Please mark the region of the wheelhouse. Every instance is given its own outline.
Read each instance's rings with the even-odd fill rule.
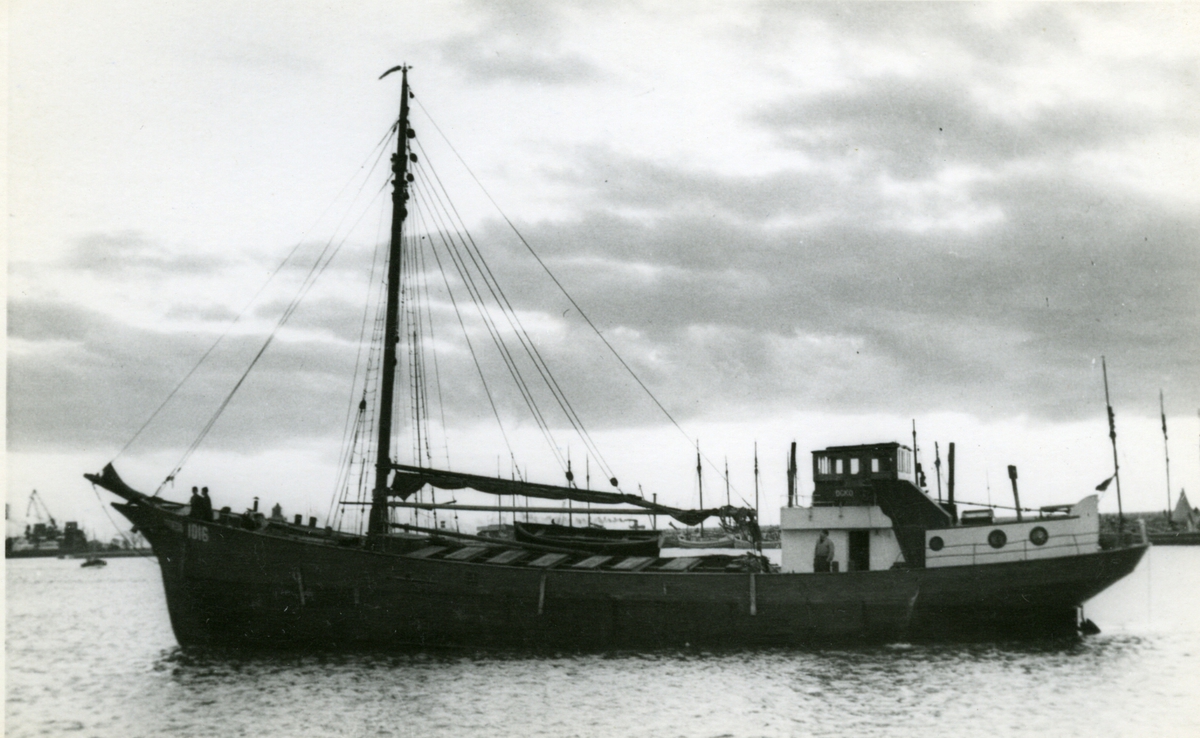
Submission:
[[[831,447],[812,453],[814,489],[812,501],[813,506],[864,505],[877,504],[874,481],[895,481],[911,475],[913,471],[913,457],[911,449],[898,443],[886,443],[866,445]]]
[[[823,531],[834,545],[833,572],[850,572],[902,567],[924,568],[971,565],[1083,554],[1099,550],[1097,499],[1094,494],[1073,505],[1044,507],[1032,518],[996,519],[992,509],[964,511],[959,522],[955,503],[934,501],[923,488],[912,450],[898,442],[849,446],[835,446],[812,452],[813,493],[810,507],[785,507],[781,512],[782,570],[792,572],[814,572],[813,552]]]

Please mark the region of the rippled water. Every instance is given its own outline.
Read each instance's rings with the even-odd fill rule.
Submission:
[[[171,634],[156,563],[143,559],[117,559],[102,569],[81,569],[74,560],[23,560],[7,562],[6,734],[12,736],[422,736],[856,736],[1091,736],[1200,735],[1200,548],[1154,548],[1133,575],[1089,604],[1087,613],[1105,632],[1080,641],[1026,644],[911,646],[853,649],[539,656],[513,654],[247,657],[180,652]]]

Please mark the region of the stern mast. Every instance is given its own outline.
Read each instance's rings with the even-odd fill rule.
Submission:
[[[394,174],[393,209],[388,260],[387,293],[383,359],[381,378],[376,469],[376,476],[368,525],[368,536],[385,535],[389,529],[388,504],[388,480],[391,470],[390,446],[396,365],[396,347],[399,340],[398,332],[402,249],[402,229],[407,214],[406,203],[408,199],[407,140],[414,135],[409,126],[409,89],[407,79],[408,66],[402,65],[385,72],[380,79],[396,71],[402,71],[402,84],[399,120],[397,127],[397,152],[392,158],[392,170]]]

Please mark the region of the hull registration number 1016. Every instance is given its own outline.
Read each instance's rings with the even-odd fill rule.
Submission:
[[[187,524],[187,533],[188,537],[194,540],[205,542],[208,542],[209,538],[207,528],[203,526],[194,524]]]

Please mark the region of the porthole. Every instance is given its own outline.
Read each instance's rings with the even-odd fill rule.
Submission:
[[[1048,540],[1048,531],[1044,528],[1039,526],[1030,530],[1029,539],[1035,546],[1043,546]]]
[[[1007,542],[1007,537],[1004,531],[998,529],[991,532],[988,537],[988,542],[990,546],[996,549],[1003,548]]]
[[[944,546],[944,542],[942,538],[938,536],[932,536],[929,541],[929,548],[933,551],[938,551],[942,550]]]

